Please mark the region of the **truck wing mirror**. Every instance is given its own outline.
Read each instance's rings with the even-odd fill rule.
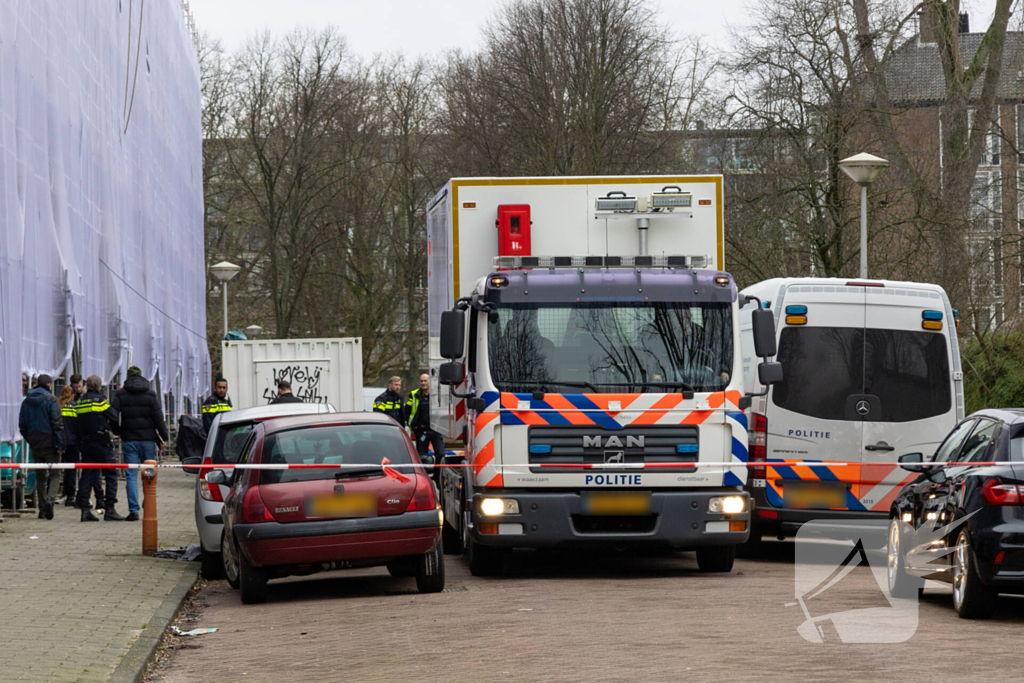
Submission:
[[[465,315],[463,311],[457,310],[442,311],[441,318],[440,341],[440,354],[443,358],[452,359],[461,358],[465,347]]]
[[[758,364],[758,378],[760,383],[766,387],[775,384],[780,383],[783,379],[783,371],[782,364],[778,362],[770,362],[766,361]]]
[[[776,355],[777,351],[774,317],[772,311],[760,307],[752,312],[752,327],[755,355],[762,358],[772,357]]]
[[[449,386],[455,386],[462,383],[464,379],[464,368],[463,364],[455,362],[448,362],[441,365],[439,369],[438,380],[439,384]]]

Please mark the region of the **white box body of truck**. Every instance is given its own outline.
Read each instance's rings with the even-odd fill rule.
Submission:
[[[485,573],[502,551],[515,547],[630,545],[720,548],[719,560],[747,537],[749,510],[744,491],[747,436],[742,394],[737,295],[732,278],[723,271],[722,177],[718,176],[451,179],[428,206],[429,270],[428,275],[432,426],[450,438],[464,440],[464,451],[447,460],[467,466],[442,470],[446,547],[467,546],[472,571]],[[463,344],[457,354],[443,357],[442,314],[454,308],[464,316]],[[454,362],[464,368],[464,379],[454,387],[438,381]],[[721,511],[722,497],[729,497],[733,512]]]
[[[337,338],[333,339],[310,339],[226,341],[222,342],[223,360],[223,375],[228,382],[228,394],[236,409],[269,404],[277,395],[277,381],[283,378],[291,383],[293,393],[306,402],[329,403],[341,412],[363,410],[362,349],[360,338]]]

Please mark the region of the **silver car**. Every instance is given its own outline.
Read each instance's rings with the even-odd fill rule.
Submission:
[[[261,406],[220,413],[214,418],[210,428],[201,464],[206,467],[235,462],[255,424],[261,421],[277,417],[337,412],[331,404],[295,402]],[[224,497],[229,493],[229,487],[208,484],[203,476],[198,476],[195,490],[195,519],[200,538],[202,551],[201,555],[203,576],[208,579],[222,578],[224,574],[221,553],[223,529],[222,513]],[[193,462],[186,461],[186,464],[200,464]],[[188,471],[197,472],[192,467]]]

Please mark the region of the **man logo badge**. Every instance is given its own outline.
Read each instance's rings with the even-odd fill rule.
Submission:
[[[868,401],[862,400],[857,403],[855,408],[857,413],[862,417],[867,415],[871,412],[871,407]]]
[[[625,446],[621,439],[615,435],[609,436],[602,444],[602,437],[599,435],[595,436],[582,436],[583,448],[637,448],[644,449],[645,438],[643,435],[639,436],[625,436]]]

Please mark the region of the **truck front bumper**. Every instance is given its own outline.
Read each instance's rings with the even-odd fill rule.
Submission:
[[[485,546],[498,547],[553,548],[570,546],[593,547],[641,547],[682,549],[743,543],[749,536],[751,502],[747,493],[738,487],[730,488],[661,491],[653,490],[651,498],[651,515],[639,517],[588,516],[581,513],[581,491],[552,491],[488,489],[486,493],[475,493],[466,514],[472,522],[467,532],[473,541]],[[511,499],[518,502],[519,513],[485,516],[480,513],[480,501],[485,498]],[[731,514],[708,512],[710,498],[719,496],[739,496],[745,499],[744,512]],[[741,531],[729,531],[730,522],[743,522]]]

